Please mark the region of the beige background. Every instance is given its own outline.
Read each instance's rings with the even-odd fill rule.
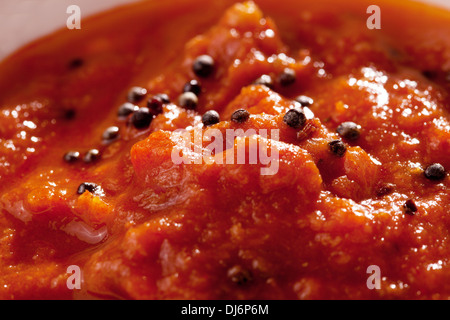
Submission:
[[[82,17],[110,8],[123,4],[139,1],[140,0],[0,0],[0,60],[21,46],[40,36],[44,35],[66,25],[66,21],[69,16],[66,12],[68,6],[73,5],[79,5]],[[161,2],[166,0],[157,0]]]

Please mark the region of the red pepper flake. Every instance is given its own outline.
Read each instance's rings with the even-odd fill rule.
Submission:
[[[314,121],[308,121],[305,125],[301,130],[297,132],[297,140],[301,141],[307,138],[318,129],[314,123],[312,122]]]

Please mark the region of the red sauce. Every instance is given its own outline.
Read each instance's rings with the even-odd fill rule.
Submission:
[[[20,50],[0,64],[0,257],[0,299],[64,299],[93,297],[135,299],[441,299],[450,298],[450,191],[449,174],[436,182],[425,177],[424,170],[435,162],[450,170],[449,80],[450,74],[450,12],[411,2],[388,3],[380,0],[382,30],[369,30],[366,26],[368,1],[345,2],[335,6],[329,2],[267,1],[234,5],[234,1],[171,1],[151,1],[113,10],[84,21],[82,30],[61,30]],[[258,142],[276,148],[279,155],[279,171],[273,175],[261,175],[261,164],[174,164],[171,150],[181,143],[175,129],[201,127],[201,115],[214,108],[222,121],[209,127],[225,133],[227,129],[279,129],[279,141],[257,137]],[[153,94],[166,93],[173,103],[163,104],[163,112],[155,117],[148,128],[137,129],[127,120],[117,118],[117,110],[126,100],[128,90],[134,86],[146,87],[148,95],[136,105],[143,107]],[[314,114],[300,130],[287,125],[282,119],[298,95],[306,95],[315,101],[309,107]],[[179,106],[178,98],[186,82],[197,78],[203,87],[194,111]],[[205,53],[214,59],[215,72],[207,78],[198,78],[191,69],[195,59]],[[63,161],[63,155],[69,151],[84,153],[93,148],[100,150],[100,159],[91,163]],[[361,127],[357,140],[341,138],[336,132],[338,125],[351,120]],[[79,266],[83,276],[81,290],[67,288],[68,266]],[[371,290],[367,285],[369,266],[380,267],[381,288]],[[119,127],[119,137],[108,144],[101,140],[103,132],[110,126]],[[347,150],[340,157],[330,152],[329,141],[342,139]],[[285,87],[277,79],[287,67],[294,71],[295,81]],[[251,117],[242,123],[230,121],[234,110],[247,109]],[[273,77],[273,87],[251,84],[264,73]],[[96,183],[99,189],[76,193],[82,182]]]

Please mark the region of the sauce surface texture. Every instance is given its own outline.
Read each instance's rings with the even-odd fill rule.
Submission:
[[[450,12],[411,2],[379,2],[382,29],[368,29],[367,1],[344,1],[338,5],[329,1],[249,1],[150,1],[117,9],[83,20],[82,30],[61,30],[20,50],[0,64],[0,299],[82,299],[86,298],[165,299],[450,299],[450,52]],[[277,173],[264,175],[261,154],[254,164],[216,160],[238,160],[237,148],[243,145],[248,160],[255,145],[276,155]],[[204,136],[211,129],[225,137],[227,132],[257,132],[223,142],[224,152],[203,156],[211,144]],[[68,288],[69,266],[78,266],[82,273],[81,289]],[[186,133],[192,143],[197,132],[204,135],[198,148],[186,148]],[[174,161],[173,152],[176,147],[189,163]]]

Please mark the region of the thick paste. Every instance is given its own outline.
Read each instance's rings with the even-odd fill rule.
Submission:
[[[450,299],[450,130],[450,12],[416,3],[378,1],[381,9],[381,29],[367,29],[367,1],[275,1],[263,0],[254,2],[173,0],[144,2],[107,12],[83,21],[82,30],[61,30],[24,48],[0,63],[0,299],[82,299],[86,298],[169,299]],[[183,143],[179,129],[204,132],[209,128],[225,134],[229,130],[279,130],[278,140],[260,135],[237,138],[219,157],[233,151],[239,141],[249,147],[253,140],[278,152],[278,173],[262,176],[260,164],[174,163],[172,150]],[[82,273],[81,289],[68,287],[68,266],[79,266]],[[370,266],[380,268],[380,288],[369,287]],[[197,159],[210,142],[203,142],[202,149],[184,153],[188,158]]]

